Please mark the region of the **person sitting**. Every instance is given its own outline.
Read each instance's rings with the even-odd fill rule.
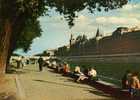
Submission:
[[[85,68],[85,66],[81,66],[86,69],[84,69],[83,74],[81,71],[79,75],[80,76],[76,76],[78,77],[76,81],[77,82],[83,81],[87,79],[88,79],[88,68]]]
[[[56,72],[61,73],[63,73],[63,63],[58,63],[56,68]]]
[[[74,72],[76,74],[80,74],[81,72],[80,67],[78,66],[76,66]]]
[[[122,89],[128,89],[129,88],[129,84],[130,80],[132,74],[130,70],[127,70],[122,78]]]
[[[136,97],[136,96],[140,95],[139,93],[140,91],[140,82],[138,78],[138,72],[134,72],[134,74],[133,72],[130,80],[130,84],[128,85],[130,85],[129,92],[130,92],[132,97]]]
[[[66,62],[63,67],[63,75],[69,75],[70,71],[70,68],[68,64]]]
[[[73,79],[74,77],[77,81],[77,77],[78,79],[79,77],[82,73],[79,66],[76,66],[73,73]]]
[[[97,70],[96,72],[95,68],[91,67],[89,72],[88,73],[88,79],[90,80],[94,80],[94,81],[98,80],[97,74]]]
[[[57,65],[56,61],[54,59],[52,62],[52,68],[55,69]]]

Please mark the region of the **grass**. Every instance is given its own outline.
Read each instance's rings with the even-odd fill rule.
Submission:
[[[100,77],[101,79],[115,84],[120,86],[121,84],[121,79],[124,74],[126,70],[136,71],[140,72],[140,63],[96,63],[88,62],[90,63],[80,62],[76,62],[78,63],[73,62],[69,62],[72,70],[73,68],[74,70],[74,66],[78,65],[80,66],[89,67],[95,67],[95,68],[97,71],[98,75],[104,76],[106,77]],[[85,68],[81,67],[81,69],[83,69]],[[105,78],[108,77],[110,78]]]

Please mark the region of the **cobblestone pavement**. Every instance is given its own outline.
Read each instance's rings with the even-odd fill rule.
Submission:
[[[64,77],[60,74],[54,73],[53,70],[46,68],[44,68],[42,72],[39,72],[38,70],[38,66],[36,65],[28,65],[22,69],[22,73],[18,75],[20,83],[25,93],[26,100],[113,100],[113,98],[106,94],[90,86],[73,82],[73,79],[66,77]]]

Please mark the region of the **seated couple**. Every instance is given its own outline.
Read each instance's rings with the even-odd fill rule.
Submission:
[[[85,80],[92,80],[93,78],[93,80],[97,77],[97,73],[95,69],[93,68],[87,69],[86,67],[83,73],[80,71],[80,67],[78,66],[76,66],[75,69],[74,73],[76,77],[74,78],[76,78],[76,82],[79,82]]]

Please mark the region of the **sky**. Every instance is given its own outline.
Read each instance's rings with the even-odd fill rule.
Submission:
[[[49,13],[50,16],[43,16],[38,19],[40,22],[42,30],[42,36],[33,40],[33,42],[31,46],[31,50],[30,50],[26,53],[25,53],[21,50],[17,50],[16,53],[23,55],[32,55],[43,52],[44,50],[51,49],[55,49],[62,46],[70,44],[69,43],[70,35],[73,34],[75,38],[79,35],[85,34],[89,38],[91,38],[95,36],[98,27],[103,36],[106,36],[111,35],[111,31],[112,32],[118,27],[133,27],[137,26],[140,27],[140,0],[131,0],[128,4],[119,9],[113,10],[107,12],[101,11],[103,12],[97,12],[96,10],[94,14],[90,14],[89,11],[85,10],[79,13],[78,15],[79,17],[75,19],[75,24],[70,30],[67,23],[63,17],[64,16],[61,16],[53,10],[52,9]]]

